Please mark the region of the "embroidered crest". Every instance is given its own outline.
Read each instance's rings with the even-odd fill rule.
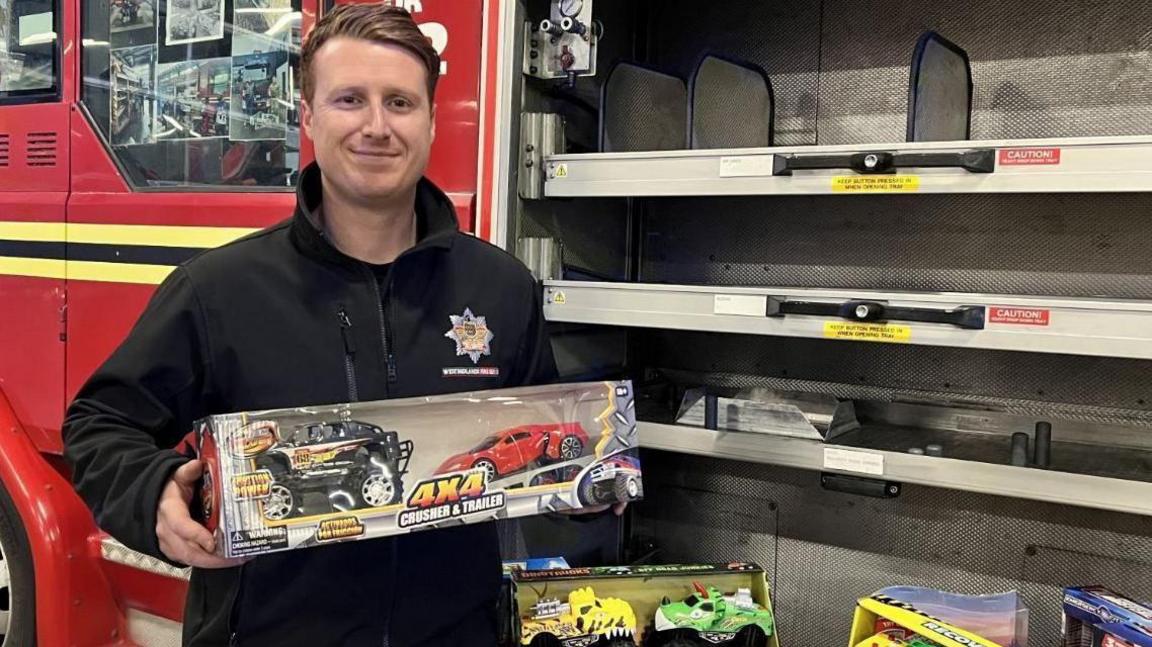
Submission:
[[[493,333],[488,329],[485,316],[475,317],[470,309],[466,308],[462,316],[450,315],[452,327],[444,336],[456,342],[456,356],[468,355],[476,365],[482,355],[490,355],[490,342],[494,337]]]

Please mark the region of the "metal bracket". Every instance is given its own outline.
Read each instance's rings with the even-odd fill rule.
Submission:
[[[522,113],[520,123],[520,148],[518,152],[518,172],[517,187],[519,198],[529,200],[544,199],[545,166],[544,159],[548,156],[561,153],[565,150],[565,142],[564,121],[560,115],[549,113]]]

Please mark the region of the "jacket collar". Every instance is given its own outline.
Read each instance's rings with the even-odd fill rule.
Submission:
[[[318,259],[347,266],[360,265],[359,261],[338,250],[325,235],[320,219],[322,200],[321,169],[313,162],[301,171],[296,192],[297,201],[291,227],[293,238],[305,253]],[[402,256],[429,249],[451,249],[458,227],[454,206],[449,198],[434,184],[426,178],[421,178],[417,186],[415,204],[417,241],[414,247],[404,252]]]

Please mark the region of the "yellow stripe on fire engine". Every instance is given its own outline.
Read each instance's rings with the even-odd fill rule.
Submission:
[[[67,280],[76,280],[147,284],[158,285],[174,270],[175,266],[84,261],[67,261]]]
[[[67,241],[76,243],[99,244],[117,244],[193,248],[213,248],[227,243],[260,230],[253,228],[189,226],[145,225],[111,225],[84,223],[68,223],[67,228]]]
[[[85,261],[69,261],[54,259],[11,257],[0,257],[0,276],[16,276],[66,280],[77,280],[158,285],[174,270],[175,266],[143,264],[113,263]]]
[[[100,224],[90,223],[36,222],[0,221],[0,239],[23,241],[48,242],[67,242],[88,244],[133,245],[191,248],[210,248],[222,245],[259,230],[255,228],[204,226]]]
[[[0,239],[23,241],[44,242],[64,242],[66,233],[64,222],[22,222],[0,221]]]
[[[0,275],[9,275],[56,279],[64,279],[66,271],[66,262],[61,259],[28,258],[12,257],[0,257]]]

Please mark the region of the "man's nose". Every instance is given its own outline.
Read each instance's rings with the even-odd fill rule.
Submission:
[[[389,115],[385,106],[377,104],[373,104],[366,112],[365,121],[362,128],[362,134],[366,137],[385,139],[391,136],[391,130],[389,122]]]

